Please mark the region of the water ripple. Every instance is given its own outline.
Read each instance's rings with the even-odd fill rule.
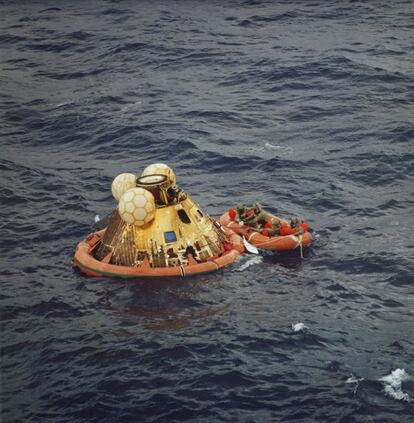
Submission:
[[[414,393],[410,370],[413,362],[412,227],[413,128],[411,111],[413,78],[411,5],[407,1],[366,3],[274,2],[243,0],[230,3],[175,3],[172,9],[161,3],[89,2],[48,7],[37,2],[4,2],[1,23],[0,132],[2,139],[0,203],[1,259],[2,412],[4,421],[102,422],[123,421],[293,421],[412,422]],[[75,245],[93,229],[95,215],[104,216],[117,206],[110,193],[111,180],[122,171],[138,173],[151,162],[166,162],[176,170],[178,183],[212,216],[217,216],[240,201],[248,205],[258,200],[276,214],[302,217],[309,223],[315,242],[302,254],[261,252],[260,256],[246,257],[218,273],[182,280],[116,280],[87,278],[70,267]]]

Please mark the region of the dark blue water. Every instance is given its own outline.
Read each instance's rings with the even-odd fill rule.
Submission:
[[[414,160],[414,9],[410,1],[213,1],[29,1],[1,2],[0,21],[1,247],[1,418],[3,422],[414,422],[413,164]],[[279,216],[301,215],[312,226],[315,242],[302,260],[298,254],[246,256],[221,272],[191,279],[144,281],[86,278],[69,267],[76,243],[92,230],[95,214],[104,215],[116,206],[110,192],[111,180],[121,172],[139,173],[152,162],[165,162],[176,170],[178,182],[211,215],[217,216],[239,201],[249,203],[258,200]],[[291,326],[303,322],[305,329],[296,333]]]

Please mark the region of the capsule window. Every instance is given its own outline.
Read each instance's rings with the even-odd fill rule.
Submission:
[[[198,214],[202,217],[204,216],[202,212],[198,209],[197,210]]]
[[[173,231],[167,231],[169,232],[164,232],[164,236],[166,244],[171,243],[177,242],[177,238],[175,232]]]
[[[178,215],[180,219],[183,223],[187,224],[191,223],[191,221],[185,210],[181,209],[179,210],[178,211]]]

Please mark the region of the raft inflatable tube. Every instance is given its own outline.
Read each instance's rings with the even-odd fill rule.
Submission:
[[[232,263],[244,252],[244,247],[242,237],[229,228],[222,228],[232,247],[232,248],[219,256],[203,262],[199,263],[190,255],[187,266],[165,267],[151,267],[148,260],[144,260],[140,267],[135,267],[115,265],[109,263],[110,257],[109,255],[100,261],[95,258],[93,253],[105,234],[106,229],[95,232],[89,235],[77,245],[73,261],[73,265],[78,268],[83,273],[89,276],[102,277],[120,277],[127,278],[150,277],[184,277],[192,275],[208,273],[215,271]]]
[[[271,237],[265,236],[258,232],[253,230],[248,225],[241,225],[237,222],[231,220],[228,212],[227,212],[221,216],[219,221],[223,227],[232,229],[236,233],[244,237],[251,244],[260,249],[276,251],[287,251],[310,246],[312,240],[312,236],[308,231],[300,235],[294,235],[272,236]],[[287,221],[279,218],[267,212],[268,217],[267,221],[269,222],[274,219],[280,220],[281,224],[288,225]]]

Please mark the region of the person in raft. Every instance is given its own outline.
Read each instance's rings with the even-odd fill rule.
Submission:
[[[290,224],[284,224],[277,218],[273,218],[269,223],[267,220],[268,216],[260,203],[254,203],[253,208],[246,210],[245,206],[241,203],[237,203],[236,209],[229,209],[229,216],[231,221],[236,222],[243,226],[244,225],[248,226],[252,230],[260,233],[265,236],[272,237],[272,236],[301,235],[309,230],[309,226],[296,217],[291,218]]]
[[[229,212],[230,221],[239,223],[242,226],[244,224],[244,220],[246,217],[247,210],[243,203],[238,203],[235,209],[229,209],[228,214]]]
[[[236,207],[236,216],[235,221],[239,222],[242,226],[244,222],[244,220],[246,217],[247,210],[243,203],[238,203]]]
[[[280,235],[281,225],[279,220],[273,219],[272,221],[265,224],[261,233],[262,235],[270,237],[274,236],[278,236]]]
[[[244,223],[248,226],[258,230],[262,230],[267,220],[267,214],[263,209],[262,205],[257,202],[253,204],[253,208],[247,211],[246,214],[246,219],[245,217]]]
[[[271,237],[274,236],[280,236],[293,235],[297,236],[307,232],[309,228],[308,224],[304,223],[300,219],[296,217],[292,217],[289,225],[281,225],[281,221],[272,220],[269,224],[269,222],[265,224],[262,231],[262,235]]]
[[[238,203],[235,209],[230,209],[228,213],[231,221],[236,222],[242,226],[244,225],[248,226],[253,230],[260,232],[263,228],[266,222],[267,217],[267,213],[263,209],[262,205],[259,203],[254,203],[252,209],[247,209],[242,203]]]

